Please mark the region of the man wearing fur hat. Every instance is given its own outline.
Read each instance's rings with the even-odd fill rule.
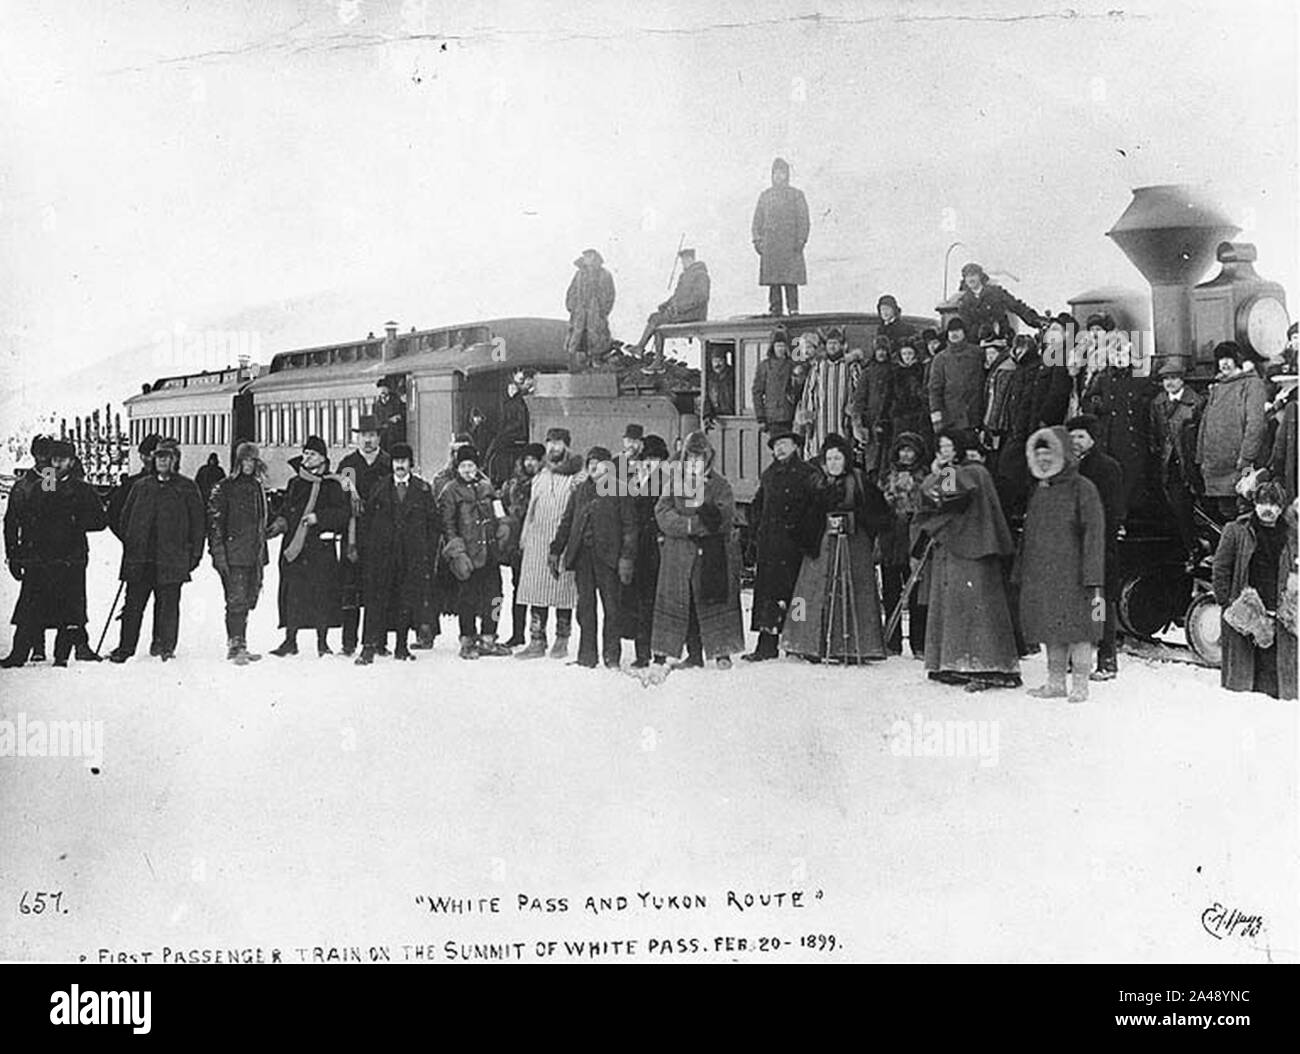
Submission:
[[[408,639],[411,628],[418,624],[433,572],[439,541],[441,520],[430,484],[412,473],[413,452],[410,446],[401,442],[391,448],[391,473],[379,476],[371,487],[362,519],[361,546],[366,555],[362,567],[363,600],[365,611],[364,642],[355,664],[368,666],[385,646],[389,629],[396,627],[396,645],[393,653],[396,660],[412,660]]]
[[[339,462],[338,473],[351,506],[351,513],[343,546],[341,570],[342,592],[342,653],[347,656],[353,655],[358,643],[361,614],[364,603],[364,569],[367,552],[365,522],[366,506],[377,485],[392,472],[390,455],[381,449],[378,422],[372,415],[362,415],[353,431],[358,445]]]
[[[791,430],[771,434],[767,442],[775,457],[763,472],[749,512],[757,549],[757,570],[754,586],[751,628],[759,634],[756,650],[742,656],[746,661],[763,661],[778,658],[778,643],[789,609],[805,551],[810,547],[808,516],[816,498],[817,471],[799,456],[803,438]]]
[[[831,434],[852,435],[852,404],[859,382],[861,363],[845,356],[845,333],[836,327],[827,333],[825,355],[811,362],[795,415],[795,429],[805,437],[804,455],[810,459],[819,455],[826,437]]]
[[[768,351],[755,370],[751,392],[753,411],[761,430],[776,432],[788,430],[792,423],[796,401],[793,390],[793,363],[789,336],[783,328],[772,332]]]
[[[915,340],[918,335],[916,328],[903,320],[900,306],[895,296],[891,294],[884,294],[878,299],[877,310],[880,320],[876,335],[887,339],[892,353],[897,354],[903,343]]]
[[[521,534],[522,560],[520,580],[515,602],[530,606],[529,643],[515,658],[534,659],[547,655],[547,627],[550,608],[556,609],[556,636],[549,654],[551,658],[566,658],[574,607],[578,601],[576,579],[573,571],[561,568],[559,556],[552,554],[551,546],[573,491],[582,480],[583,459],[570,451],[571,435],[566,428],[552,427],[546,434],[546,459],[531,485],[529,504]]]
[[[928,388],[931,423],[936,433],[943,429],[974,429],[979,427],[983,420],[985,380],[983,352],[967,338],[977,335],[967,329],[968,324],[961,317],[952,317],[947,324],[947,344],[931,361]]]
[[[1243,477],[1270,458],[1265,446],[1267,423],[1265,407],[1268,400],[1267,384],[1256,368],[1263,358],[1251,348],[1243,348],[1234,341],[1225,341],[1216,346],[1214,354],[1220,371],[1209,390],[1198,433],[1197,452],[1207,507],[1222,523],[1237,517],[1239,506],[1238,485]]]
[[[158,434],[152,433],[144,437],[139,445],[138,452],[141,462],[140,472],[123,477],[117,486],[110,492],[107,502],[108,527],[119,539],[123,540],[122,510],[132,487],[140,480],[148,477],[154,473],[154,453],[162,438]]]
[[[279,605],[280,625],[285,631],[285,639],[271,654],[281,658],[298,654],[297,635],[299,628],[310,627],[316,630],[318,656],[332,653],[327,640],[329,627],[341,625],[340,583],[336,537],[347,527],[351,509],[338,480],[330,476],[327,447],[321,437],[312,435],[304,442],[301,456],[290,459],[289,464],[294,473],[288,483],[282,509],[273,526],[273,532],[284,535],[279,560]]]
[[[566,307],[570,319],[566,347],[571,372],[582,372],[608,352],[611,342],[608,318],[615,301],[615,285],[612,277],[603,265],[603,258],[596,249],[585,249],[574,261],[575,273],[566,294]]]
[[[255,608],[263,580],[264,568],[268,563],[268,506],[264,484],[266,468],[254,443],[246,441],[237,445],[232,472],[214,485],[207,503],[208,544],[213,566],[221,577],[225,600],[225,620],[228,647],[226,659],[241,666],[260,659],[260,654],[248,652],[246,637],[248,613]]]
[[[153,471],[133,486],[122,509],[123,550],[120,577],[127,584],[119,643],[109,660],[122,664],[135,653],[145,606],[152,595],[154,602],[153,637],[158,656],[165,662],[174,656],[179,634],[179,607],[181,588],[201,561],[206,539],[206,517],[202,500],[195,482],[179,474],[179,451],[174,440],[161,440],[154,452]]]
[[[593,668],[597,665],[597,595],[603,610],[599,655],[607,668],[618,669],[621,663],[621,640],[619,630],[621,615],[620,587],[632,584],[637,548],[637,526],[632,498],[626,493],[627,479],[619,480],[613,457],[607,447],[592,447],[586,457],[586,478],[574,489],[550,547],[551,557],[558,558],[560,567],[575,574],[578,595],[577,611],[580,634],[577,665]]]
[[[775,158],[771,170],[771,186],[762,192],[756,205],[751,225],[753,246],[760,257],[759,284],[769,289],[769,314],[779,316],[788,311],[792,316],[799,313],[798,287],[807,282],[804,249],[810,232],[809,211],[803,191],[789,186],[790,165],[782,158]]]
[[[1160,368],[1158,375],[1162,390],[1152,399],[1148,433],[1152,455],[1155,461],[1161,490],[1168,504],[1189,561],[1200,557],[1194,513],[1194,495],[1200,486],[1199,471],[1195,463],[1195,447],[1204,399],[1185,384],[1185,367],[1179,358],[1167,360]]]
[[[88,555],[86,533],[103,530],[107,523],[104,509],[92,488],[71,473],[75,452],[72,443],[53,439],[44,450],[50,464],[36,485],[25,487],[18,511],[5,519],[6,555],[12,575],[23,583],[12,620],[16,628],[12,652],[0,662],[5,668],[23,665],[48,627],[57,628],[53,665],[66,666],[75,646],[77,661],[99,661],[99,657],[89,646],[85,625],[87,620],[85,580]]]
[[[645,328],[638,342],[627,350],[638,355],[643,353],[646,345],[661,325],[707,319],[711,281],[705,262],[697,259],[695,248],[682,248],[677,255],[683,268],[671,297],[659,305],[647,319]],[[646,372],[663,372],[662,339],[656,339],[654,361],[646,367]]]
[[[957,313],[965,324],[968,336],[976,337],[985,323],[995,323],[1004,334],[1009,326],[1009,315],[1015,315],[1034,328],[1042,328],[1048,320],[1002,287],[992,282],[980,264],[971,262],[964,265],[961,272],[963,288],[957,306]]]

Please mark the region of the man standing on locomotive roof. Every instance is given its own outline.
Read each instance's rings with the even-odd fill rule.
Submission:
[[[212,563],[221,578],[225,599],[225,620],[228,644],[227,660],[241,666],[260,659],[260,654],[248,652],[246,638],[248,614],[256,605],[268,561],[268,506],[264,484],[266,467],[254,442],[243,441],[236,449],[232,473],[214,485],[207,500],[208,540]]]
[[[763,661],[778,658],[778,641],[786,620],[805,550],[808,546],[809,514],[814,505],[818,471],[799,456],[803,438],[792,431],[773,432],[767,442],[775,458],[762,473],[749,513],[750,521],[754,525],[757,551],[757,570],[753,594],[752,627],[759,635],[755,651],[742,655],[746,661]]]
[[[552,557],[550,549],[572,493],[583,478],[583,458],[570,452],[571,434],[566,428],[552,427],[546,434],[546,459],[531,485],[529,505],[521,534],[522,559],[521,576],[514,603],[530,605],[529,644],[514,656],[521,659],[536,659],[547,654],[547,625],[550,608],[556,608],[556,637],[549,657],[560,659],[566,658],[574,608],[578,599],[575,572],[560,568],[558,557]]]
[[[759,284],[769,288],[769,314],[779,316],[788,310],[791,315],[799,314],[799,286],[807,283],[806,268],[803,252],[810,232],[809,209],[803,192],[789,185],[789,164],[781,158],[775,158],[771,170],[771,186],[762,192],[756,205],[751,226],[752,241],[760,259]],[[785,299],[784,308],[781,300],[783,291]]]
[[[594,362],[604,357],[610,348],[611,340],[608,318],[614,304],[616,294],[613,278],[603,265],[604,259],[596,249],[585,249],[574,261],[575,273],[566,294],[566,308],[569,314],[569,328],[566,345],[570,372],[584,372]]]
[[[127,585],[118,647],[109,655],[112,662],[123,663],[135,653],[145,606],[152,594],[154,601],[153,638],[158,655],[164,662],[173,658],[178,639],[180,589],[201,561],[206,539],[206,518],[202,500],[194,482],[178,473],[179,451],[174,440],[161,440],[154,451],[153,472],[133,485],[121,512],[123,548],[120,577]]]
[[[78,661],[100,661],[88,643],[85,582],[88,553],[86,533],[104,529],[107,517],[94,489],[71,473],[75,451],[72,443],[52,439],[46,448],[50,467],[33,485],[21,480],[11,495],[11,513],[5,517],[5,548],[11,574],[23,584],[12,619],[16,629],[11,654],[0,661],[2,668],[22,666],[47,627],[57,628],[53,665],[65,667],[74,648]]]
[[[351,513],[344,542],[341,563],[342,651],[345,656],[352,656],[358,644],[361,610],[364,605],[364,582],[367,545],[365,516],[367,503],[379,483],[392,472],[390,455],[381,449],[378,422],[372,415],[362,415],[353,431],[357,438],[357,447],[341,460],[338,467],[338,474],[343,481],[343,488],[351,506]]]

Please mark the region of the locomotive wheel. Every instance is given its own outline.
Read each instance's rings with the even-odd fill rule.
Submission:
[[[1205,592],[1193,599],[1185,614],[1185,626],[1188,643],[1195,654],[1208,666],[1220,667],[1222,657],[1221,624],[1221,609],[1212,592]]]
[[[1185,576],[1171,576],[1168,569],[1157,568],[1130,577],[1122,583],[1117,606],[1117,619],[1120,629],[1133,636],[1150,640],[1172,624],[1183,609],[1187,596]]]

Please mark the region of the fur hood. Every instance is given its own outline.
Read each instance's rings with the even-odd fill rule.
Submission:
[[[899,466],[898,457],[899,452],[903,446],[910,446],[916,451],[916,458],[912,470],[921,469],[928,470],[929,459],[930,455],[925,441],[919,433],[912,431],[905,431],[898,434],[891,443],[889,457],[891,465]]]
[[[1029,436],[1025,448],[1029,471],[1034,478],[1044,482],[1050,482],[1062,479],[1071,474],[1077,472],[1078,460],[1074,452],[1068,433],[1063,426],[1054,426],[1039,429]],[[1053,453],[1050,470],[1044,471],[1037,465],[1034,455],[1036,448],[1045,443]]]

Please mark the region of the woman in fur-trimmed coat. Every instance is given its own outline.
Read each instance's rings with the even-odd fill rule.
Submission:
[[[681,462],[671,464],[665,474],[662,493],[656,507],[656,521],[664,536],[654,614],[651,648],[656,655],[679,657],[693,625],[697,623],[705,656],[717,659],[720,668],[731,666],[730,654],[744,650],[744,634],[740,602],[741,552],[734,525],[735,503],[731,484],[712,468],[715,454],[704,432],[693,432],[684,441]]]
[[[510,649],[496,642],[496,613],[502,594],[500,553],[509,536],[510,526],[506,516],[496,516],[496,494],[490,481],[480,473],[480,456],[474,448],[465,445],[457,451],[457,473],[443,488],[437,499],[445,542],[443,556],[449,564],[456,583],[453,600],[460,624],[461,658],[476,659],[480,657],[510,655]]]

